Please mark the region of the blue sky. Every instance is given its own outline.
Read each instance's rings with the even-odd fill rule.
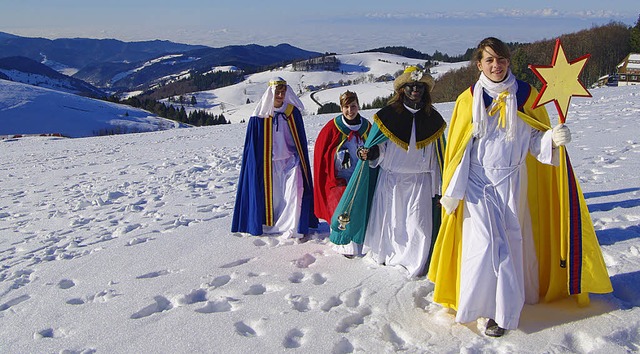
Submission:
[[[23,36],[51,38],[114,38],[127,41],[158,39],[217,47],[234,44],[254,43],[264,45],[287,43],[309,50],[345,53],[392,45],[404,45],[431,54],[436,50],[453,55],[462,53],[467,48],[475,46],[480,39],[490,35],[509,41],[527,42],[548,38],[615,21],[633,25],[638,17],[640,10],[628,0],[590,1],[468,1],[428,1],[380,0],[352,1],[344,0],[298,1],[281,0],[276,2],[252,0],[220,1],[186,0],[177,1],[125,0],[100,1],[88,0],[0,0],[0,31]]]

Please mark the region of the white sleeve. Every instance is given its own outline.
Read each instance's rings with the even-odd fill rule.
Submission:
[[[559,163],[559,154],[558,149],[553,147],[552,130],[540,131],[533,129],[532,137],[530,143],[529,150],[534,157],[540,162],[545,164],[557,166]]]

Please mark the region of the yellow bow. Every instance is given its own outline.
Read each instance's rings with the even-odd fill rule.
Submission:
[[[500,113],[499,118],[499,125],[504,129],[506,125],[506,105],[505,98],[509,95],[509,91],[504,91],[499,94],[497,98],[495,98],[490,107],[489,113],[488,111],[489,116],[493,116],[499,110]]]

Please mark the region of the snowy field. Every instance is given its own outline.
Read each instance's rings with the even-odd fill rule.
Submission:
[[[593,99],[573,98],[567,121],[574,138],[568,149],[588,203],[614,287],[612,294],[592,296],[591,306],[579,309],[572,299],[551,303],[525,306],[518,329],[497,340],[483,335],[484,323],[455,324],[453,314],[431,301],[433,286],[426,279],[408,280],[399,269],[379,266],[365,258],[349,260],[332,251],[325,222],[305,244],[275,237],[251,237],[229,232],[246,125],[239,124],[91,138],[69,139],[42,137],[0,140],[0,353],[332,353],[626,353],[640,350],[640,86],[592,89]],[[320,129],[333,115],[304,116],[311,148]],[[436,105],[444,117],[451,117],[452,103]],[[362,116],[371,117],[374,111],[364,111]]]

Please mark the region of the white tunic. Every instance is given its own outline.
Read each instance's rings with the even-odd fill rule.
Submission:
[[[380,166],[376,189],[373,198],[363,249],[379,264],[403,267],[407,272],[409,277],[424,275],[428,266],[426,263],[428,258],[432,236],[432,199],[440,190],[440,175],[434,143],[422,149],[416,149],[415,124],[413,125],[408,152],[389,140],[379,145],[380,149],[380,158],[369,163],[373,167]]]
[[[557,155],[552,147],[551,131],[541,132],[532,128],[519,118],[514,121],[515,137],[512,141],[506,141],[505,130],[498,127],[497,114],[488,120],[486,136],[471,140],[445,194],[458,199],[463,199],[464,214],[462,238],[462,251],[460,277],[460,297],[455,321],[465,323],[481,317],[493,318],[504,329],[515,329],[518,325],[520,313],[525,302],[534,303],[538,301],[538,280],[536,259],[527,200],[527,177],[525,161],[528,151],[542,163],[550,164],[557,163]]]
[[[290,128],[283,114],[274,113],[273,128],[273,152],[272,171],[273,189],[274,223],[272,227],[264,226],[263,229],[264,234],[282,234],[286,237],[300,238],[305,236],[297,232],[302,206],[302,197],[304,188],[303,174],[299,156],[298,156],[294,140],[291,133]]]

